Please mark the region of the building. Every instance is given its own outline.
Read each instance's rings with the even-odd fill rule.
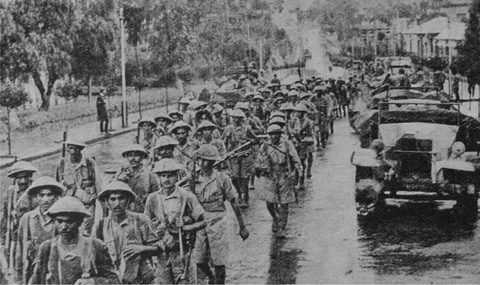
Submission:
[[[440,57],[447,59],[456,56],[457,52],[456,48],[464,39],[466,24],[462,22],[452,21],[447,17],[438,17],[431,20],[401,32],[403,39],[402,45],[405,51],[409,54],[425,58]]]

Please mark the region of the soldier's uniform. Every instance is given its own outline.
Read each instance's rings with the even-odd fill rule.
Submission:
[[[147,199],[145,213],[152,221],[158,236],[163,241],[165,248],[165,255],[160,258],[161,266],[160,266],[162,281],[166,284],[173,284],[181,276],[185,269],[180,253],[179,240],[179,231],[175,224],[178,217],[183,218],[185,224],[193,224],[203,218],[204,210],[194,194],[183,188],[174,185],[175,189],[169,194],[164,193],[162,189],[149,195]],[[159,174],[163,172],[176,172],[183,167],[171,159],[163,159],[152,172]],[[183,230],[182,235],[183,248],[185,253],[193,251],[195,232],[186,233]],[[194,279],[191,270],[187,277],[186,283],[191,283]]]
[[[112,258],[114,264],[119,272],[120,278],[123,284],[151,284],[156,276],[151,255],[145,254],[137,255],[127,260],[123,257],[125,246],[130,245],[152,246],[158,248],[160,253],[162,247],[151,220],[144,214],[136,213],[126,210],[125,219],[118,224],[113,218],[112,213],[107,217],[101,219],[97,225],[93,236],[104,241]],[[135,200],[136,196],[127,184],[119,181],[114,181],[106,186],[99,196],[100,200],[105,201],[112,192],[120,192],[128,196],[130,200]]]
[[[135,194],[136,194],[137,198],[130,203],[129,208],[130,211],[138,213],[144,213],[144,207],[148,194],[155,192],[159,190],[159,182],[157,176],[149,172],[143,167],[140,165],[139,169],[134,170],[130,165],[121,168],[114,176],[114,180],[118,180],[127,183]],[[141,145],[135,144],[128,147],[122,152],[122,156],[125,157],[130,153],[134,152],[138,152],[145,160],[148,156],[148,154]]]
[[[173,154],[174,159],[178,162],[185,166],[187,171],[193,171],[193,165],[194,161],[193,159],[194,151],[198,149],[200,145],[198,141],[192,138],[187,138],[185,144],[181,145],[179,140],[179,144],[175,148]],[[184,122],[177,122],[172,126],[171,133],[175,135],[179,129],[184,129],[187,133],[192,128]]]
[[[120,282],[106,245],[101,240],[94,238],[86,237],[79,233],[76,244],[71,244],[67,247],[62,241],[62,235],[56,236],[42,243],[36,258],[34,271],[29,284],[74,284],[80,279],[93,279],[94,284],[119,284]],[[58,199],[46,213],[54,218],[60,214],[78,218],[89,217],[90,213],[78,199],[69,196]]]
[[[249,180],[251,175],[253,175],[254,161],[253,156],[250,152],[246,157],[240,157],[229,160],[230,171],[230,175],[236,188],[239,193],[239,204],[244,207],[248,206],[249,198]],[[243,122],[238,125],[232,124],[226,127],[223,137],[228,151],[230,151],[255,138],[250,126]],[[241,118],[245,119],[245,115],[241,110],[235,109],[229,114],[236,119]]]
[[[38,206],[33,210],[26,213],[20,218],[17,240],[17,245],[15,255],[16,263],[15,261],[16,281],[20,284],[27,284],[33,272],[35,258],[41,244],[55,235],[55,229],[52,218],[41,213],[40,206]],[[36,179],[28,189],[27,192],[30,197],[35,198],[41,189],[48,189],[52,191],[54,196],[57,197],[64,195],[64,187],[53,178],[45,176]]]
[[[82,229],[86,235],[89,235],[93,227],[97,196],[101,189],[102,184],[99,175],[98,176],[96,165],[93,159],[83,155],[79,163],[72,163],[68,156],[60,159],[56,167],[55,176],[56,180],[61,183],[66,187],[66,195],[76,197],[82,202],[92,215],[85,219]],[[73,145],[83,149],[85,145],[84,143],[72,141],[65,142],[66,146]]]
[[[286,207],[279,213],[275,209],[274,204],[287,205],[296,201],[295,188],[295,169],[299,173],[303,173],[303,171],[300,160],[293,144],[289,141],[281,137],[277,145],[273,145],[271,141],[264,142],[260,147],[260,151],[256,164],[258,169],[257,173],[262,173],[261,182],[264,186],[259,193],[259,198],[267,202],[267,207],[274,220],[274,227],[279,224],[281,230],[285,229],[288,217],[288,207]],[[280,127],[272,125],[267,132],[271,134],[282,132]]]
[[[210,144],[216,147],[219,154],[222,158],[226,153],[226,147],[223,141],[224,140],[211,138],[211,139],[212,140],[208,141],[202,135],[202,139],[200,141],[200,146],[206,144]],[[212,123],[208,121],[203,121],[200,125],[197,130],[197,131],[201,132],[204,129],[216,129],[217,127]]]
[[[324,93],[325,89],[323,86],[316,86],[313,91],[320,97],[317,97],[316,105],[318,112],[318,125],[320,133],[322,147],[325,148],[329,137],[329,101]]]
[[[145,130],[143,137],[137,142],[137,138],[133,143],[138,143],[142,145],[145,149],[147,152],[151,153],[152,150],[156,143],[157,137],[154,130],[156,129],[157,125],[156,123],[150,120],[143,120],[138,123],[139,127],[143,127],[146,124],[150,125],[152,129],[153,130],[149,133],[145,133]]]
[[[311,178],[311,168],[313,160],[313,155],[311,154],[315,151],[314,146],[314,126],[313,121],[306,117],[308,110],[303,104],[298,104],[295,108],[295,112],[301,112],[305,113],[304,118],[297,118],[294,128],[294,133],[298,143],[297,146],[297,150],[299,157],[301,161],[303,170],[307,170],[307,176]],[[299,180],[300,187],[304,187],[304,175],[300,175],[303,177]],[[307,159],[308,161],[308,168],[307,165]]]

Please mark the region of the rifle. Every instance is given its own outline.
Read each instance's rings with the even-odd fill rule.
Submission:
[[[140,126],[140,122],[137,126],[137,130],[136,143],[139,144],[140,142],[140,128],[141,130]]]
[[[219,165],[226,160],[229,159],[246,155],[250,152],[250,149],[246,150],[243,149],[251,145],[251,141],[249,141],[245,143],[226,154],[224,158],[220,160],[215,162],[212,166],[212,168],[213,168]],[[200,169],[193,171],[183,179],[177,183],[178,186],[183,187],[192,180],[193,176],[199,175],[200,171],[204,170],[203,169]]]
[[[197,179],[196,174],[197,176],[196,169],[196,159],[193,159],[193,167],[191,176],[190,185],[190,191],[191,193],[195,193],[196,181]]]
[[[288,172],[291,173],[293,172],[293,167],[290,155],[287,147],[287,151],[285,152],[281,150],[269,143],[267,143],[267,145],[278,151],[286,156],[286,157]],[[298,205],[298,192],[295,186],[294,188],[295,200]]]

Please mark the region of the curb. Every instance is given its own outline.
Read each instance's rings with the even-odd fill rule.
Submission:
[[[113,133],[109,136],[102,136],[98,137],[85,141],[85,144],[90,145],[95,143],[101,141],[118,136],[137,130],[137,127],[131,127],[126,129],[117,131],[118,132]],[[57,154],[62,152],[62,148],[57,148],[59,149],[52,150],[37,154],[20,158],[17,160],[31,161],[46,157]],[[0,170],[12,166],[14,163],[14,161],[6,163],[0,165]]]

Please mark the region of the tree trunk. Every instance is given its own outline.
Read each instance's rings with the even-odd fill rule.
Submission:
[[[92,90],[92,81],[93,77],[89,74],[87,78],[88,84],[88,91],[87,89],[88,96],[88,100],[89,104],[91,102]]]
[[[34,82],[38,89],[40,93],[42,101],[42,103],[39,109],[39,111],[48,111],[50,106],[50,99],[53,91],[53,87],[58,77],[57,75],[53,73],[48,75],[47,89],[45,89],[44,85],[41,79],[40,73],[38,71],[34,71],[32,75]]]
[[[11,131],[10,114],[10,108],[7,107],[7,117],[8,133],[8,154],[10,155],[12,154],[11,147]]]

